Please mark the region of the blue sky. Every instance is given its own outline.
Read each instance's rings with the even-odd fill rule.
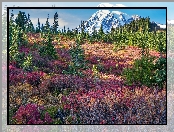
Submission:
[[[26,16],[29,12],[32,21],[34,24],[34,26],[36,26],[38,18],[39,17],[41,23],[45,24],[48,13],[50,20],[49,18],[50,25],[52,25],[55,12],[57,12],[59,15],[59,19],[58,19],[60,27],[61,28],[63,28],[64,24],[67,29],[69,27],[70,29],[75,28],[81,23],[81,20],[88,20],[91,16],[93,14],[97,11],[99,10],[97,9],[90,9],[92,10],[86,9],[23,9],[17,10],[19,9],[14,9],[13,12],[16,16],[19,11],[22,11],[26,13]],[[139,15],[143,17],[145,17],[149,16],[150,17],[152,21],[158,22],[162,24],[165,24],[166,22],[166,11],[162,9],[152,9],[154,10],[146,9],[117,9],[117,11],[120,11],[128,14],[129,15]]]
[[[2,10],[6,4],[8,7],[12,7],[13,5],[23,7],[50,7],[53,5],[61,7],[65,6],[67,7],[72,6],[70,7],[75,7],[79,6],[86,7],[91,6],[95,7],[102,3],[109,3],[115,6],[117,3],[117,6],[139,7],[150,7],[148,6],[155,7],[167,7],[168,11],[167,16],[169,20],[174,20],[174,16],[172,11],[174,3],[172,2],[124,2],[76,2],[14,2],[2,2]],[[40,9],[38,10],[34,9],[26,10],[27,9],[23,10],[27,15],[29,12],[32,21],[36,26],[38,17],[40,18],[41,23],[45,24],[46,18],[49,13],[50,17],[49,21],[52,26],[53,21],[53,17],[55,12],[58,12],[59,16],[59,28],[63,28],[64,24],[67,27],[73,28],[79,25],[81,20],[85,20],[89,19],[90,16],[98,10],[83,10],[83,12],[78,10],[67,10],[60,9],[62,10],[54,9],[43,9],[45,10]],[[144,9],[136,9],[132,10],[128,9],[117,9],[117,10],[128,14],[129,15],[139,15],[143,17],[149,16],[150,17],[152,21],[154,21],[158,22],[162,24],[166,24],[166,14],[165,10],[161,10],[157,9],[156,10]],[[15,10],[17,11],[14,11],[14,14],[18,14],[19,10]]]

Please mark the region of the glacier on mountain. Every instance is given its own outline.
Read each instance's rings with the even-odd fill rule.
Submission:
[[[103,30],[105,33],[110,32],[112,27],[115,28],[119,26],[124,26],[122,25],[127,24],[134,20],[137,20],[141,18],[141,17],[137,15],[129,16],[128,14],[118,11],[101,10],[99,10],[91,16],[88,20],[84,22],[84,25],[85,29],[83,29],[91,35],[94,30],[94,29],[98,32],[102,24],[103,28]],[[79,33],[81,31],[81,27],[79,26],[77,28]]]
[[[111,31],[112,27],[115,28],[121,26],[125,25],[123,24],[128,24],[132,21],[134,20],[138,20],[142,17],[138,15],[133,15],[131,16],[127,14],[116,10],[112,11],[106,10],[108,9],[102,9],[104,10],[99,10],[91,16],[88,20],[84,22],[84,31],[89,33],[91,35],[93,33],[94,29],[98,32],[101,26],[103,27],[103,31],[106,33]],[[97,6],[98,7],[124,7],[126,6],[122,4],[118,4],[114,5],[109,3],[102,3]],[[166,27],[166,25],[163,25],[155,22],[159,27],[165,29]],[[79,25],[77,28],[78,32],[81,32],[81,28]],[[167,22],[174,23],[174,21],[169,21]]]

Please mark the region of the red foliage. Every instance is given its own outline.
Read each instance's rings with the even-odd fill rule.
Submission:
[[[47,113],[45,113],[45,117],[43,121],[43,118],[42,120],[40,115],[41,113],[39,111],[40,107],[35,104],[28,104],[24,106],[20,106],[15,115],[13,118],[14,120],[15,118],[16,123],[19,124],[48,124],[52,123],[52,120],[49,114]]]

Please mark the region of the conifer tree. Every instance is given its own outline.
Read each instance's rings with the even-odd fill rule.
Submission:
[[[41,30],[43,33],[44,31],[44,27],[42,23]]]
[[[38,24],[36,30],[37,33],[40,33],[41,31],[40,22],[38,17]]]
[[[46,23],[44,27],[44,32],[48,33],[50,30],[49,17],[49,13],[48,16]]]
[[[57,30],[59,25],[58,24],[58,13],[56,12],[54,16],[53,31],[54,32],[52,33],[57,34],[58,31]]]
[[[66,30],[64,25],[64,29],[63,32],[66,33]]]
[[[104,34],[103,27],[102,23],[101,26],[99,30],[99,34],[102,35]]]
[[[24,31],[26,31],[26,27],[28,24],[28,19],[25,13],[26,12],[23,12],[19,11],[18,15],[15,20],[15,23]]]

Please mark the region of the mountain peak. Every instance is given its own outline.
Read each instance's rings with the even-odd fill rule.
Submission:
[[[101,10],[99,10],[93,14],[84,24],[85,29],[83,30],[89,33],[89,35],[90,33],[91,35],[94,30],[94,29],[98,32],[101,26],[103,27],[103,31],[106,33],[111,31],[112,27],[115,28],[120,26],[124,26],[122,25],[127,24],[134,20],[136,20],[140,18],[138,15],[130,16],[125,13],[118,11]],[[81,31],[81,27],[77,27],[79,33]]]
[[[87,33],[92,34],[95,29],[98,32],[101,26],[102,26],[104,32],[107,33],[111,31],[112,27],[114,28],[128,24],[134,20],[138,20],[142,17],[138,15],[134,15],[130,16],[127,14],[120,11],[114,10],[116,11],[112,11],[105,9],[103,10],[99,10],[92,15],[86,22],[85,20],[84,27],[84,31],[89,32]],[[97,6],[98,7],[125,7],[125,6],[121,4],[117,4],[115,5],[108,3],[102,3]],[[158,24],[159,27],[161,28],[165,28],[165,25]],[[77,28],[79,33],[80,31],[81,33],[81,28],[79,25]]]
[[[118,11],[113,11],[111,12],[119,15],[124,14],[122,12]]]

